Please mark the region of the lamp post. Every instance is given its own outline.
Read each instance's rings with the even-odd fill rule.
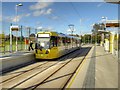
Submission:
[[[35,30],[35,36],[37,33],[37,27]]]
[[[21,51],[22,49],[22,44],[23,38],[22,29],[22,25],[20,29],[21,31],[21,39],[20,37],[21,45]]]
[[[72,37],[73,35],[74,29],[74,25],[72,24],[70,24],[68,25],[71,32]],[[72,48],[73,46],[73,36],[72,38]]]
[[[20,4],[16,4],[15,8],[16,10],[16,25],[18,25],[18,22],[17,24],[18,21],[17,22],[18,13],[18,8],[19,6],[23,6],[22,3],[18,3]],[[16,29],[16,51],[18,51],[18,46],[17,39],[18,33]],[[18,30],[19,30],[19,29],[18,28]]]
[[[11,28],[12,24],[11,22],[10,29],[10,51],[12,54],[12,32]]]
[[[72,35],[73,35],[74,29],[74,25],[72,24],[70,24],[68,25]]]
[[[92,32],[91,34],[91,45],[92,43]]]
[[[105,23],[105,31],[106,29],[106,25],[107,17],[104,17],[103,15],[102,20],[105,20],[104,25]]]
[[[106,30],[106,25],[107,17],[102,17],[102,20],[106,20],[104,22],[104,26],[105,24],[104,30]],[[102,33],[102,47],[103,45],[104,40],[105,36],[104,33]]]

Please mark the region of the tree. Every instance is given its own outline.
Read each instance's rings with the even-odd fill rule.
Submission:
[[[100,25],[100,30],[105,30],[105,24],[103,23],[98,24]]]
[[[24,40],[24,36],[21,36],[20,39],[22,42]]]
[[[10,40],[10,34],[9,34],[5,36],[6,38],[6,40]],[[12,38],[13,40],[15,36],[12,34]]]
[[[92,32],[95,34],[98,33],[98,30],[105,30],[105,25],[106,24],[102,23],[97,24],[99,23],[95,23],[93,26]]]
[[[93,25],[92,33],[94,34],[94,41],[98,43],[100,43],[101,39],[101,36],[99,32],[97,31],[100,30],[105,30],[105,26],[104,23],[98,23],[100,24],[96,23]]]
[[[93,25],[93,30],[91,31],[95,34],[99,32],[98,31],[100,28],[100,24],[96,23]]]

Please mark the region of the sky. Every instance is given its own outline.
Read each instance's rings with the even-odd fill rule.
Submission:
[[[114,4],[102,2],[2,2],[2,16],[1,15],[0,18],[2,17],[2,21],[1,19],[0,20],[0,22],[2,22],[2,27],[0,27],[0,30],[3,30],[5,34],[9,35],[9,28],[11,23],[15,25],[16,23],[16,16],[18,25],[22,25],[23,27],[23,34],[24,36],[27,35],[27,31],[25,27],[31,27],[31,33],[33,33],[35,32],[35,28],[46,28],[55,31],[67,34],[69,29],[69,26],[67,25],[73,24],[74,26],[75,32],[73,33],[77,34],[81,34],[90,33],[92,29],[92,25],[95,23],[105,22],[104,21],[106,20],[102,20],[102,16],[107,17],[108,20],[117,20],[118,18],[118,5],[116,4]],[[18,10],[18,14],[17,16],[15,10],[16,4],[18,4],[21,3],[23,4],[23,6],[19,6],[17,12]],[[20,32],[18,32],[18,35],[20,35]],[[12,33],[15,34],[15,32]]]

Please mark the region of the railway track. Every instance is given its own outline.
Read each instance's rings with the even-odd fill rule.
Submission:
[[[58,76],[57,74],[64,68],[69,66],[70,68],[71,63],[73,63],[75,58],[79,57],[80,55],[85,54],[84,57],[82,57],[80,61],[78,60],[75,61],[77,62],[73,65],[77,64],[75,68],[71,73],[69,77],[68,79],[67,77],[67,79],[62,87],[61,86],[59,87],[64,88],[66,86],[67,82],[69,82],[70,79],[77,69],[82,61],[84,60],[86,54],[88,53],[89,49],[82,49],[77,51],[76,51],[65,56],[61,58],[56,61],[50,61],[49,63],[49,61],[42,63],[44,62],[40,63],[42,62],[39,63],[39,62],[35,64],[35,65],[31,67],[33,68],[27,67],[31,69],[25,70],[27,69],[23,70],[20,70],[6,74],[1,77],[3,77],[3,81],[1,82],[0,83],[3,87],[4,88],[10,88],[8,89],[18,88],[33,89],[43,87],[46,83],[47,82],[51,80],[51,78],[55,78],[53,77]],[[87,52],[84,52],[85,51]]]
[[[50,88],[59,88],[64,89],[69,81],[72,77],[78,68],[79,66],[82,62],[86,56],[88,52],[90,49],[89,49],[85,52],[84,53],[85,56],[80,59],[82,60],[78,61],[79,60],[74,61],[74,59],[78,56],[80,56],[81,52],[76,55],[61,67],[54,72],[41,82],[37,84],[27,88],[25,89],[34,90],[37,88],[47,88],[45,87]],[[83,52],[82,50],[82,54],[83,56]],[[71,67],[72,64],[73,67]]]
[[[44,62],[40,62],[34,63],[31,65],[24,67],[21,69],[19,69],[15,71],[9,73],[9,70],[8,73],[4,73],[2,78],[2,82],[1,80],[0,84],[8,81],[21,75],[36,69],[45,65],[46,63],[48,66],[49,68],[50,67],[58,63],[59,62],[53,61],[55,62],[47,61],[42,61]],[[64,56],[58,59],[57,61],[61,61],[67,58],[69,54],[70,55],[72,53],[70,53],[66,56]],[[51,65],[49,66],[48,64],[49,64]],[[51,63],[53,64],[50,64]],[[15,66],[15,68],[16,68],[16,67]],[[13,68],[13,70],[14,70],[14,69]]]
[[[21,70],[22,69],[15,71],[9,73],[3,74],[2,81],[1,80],[0,84],[8,81],[14,78],[16,78],[21,75],[26,73],[27,72],[31,71],[39,67],[48,63],[49,62],[44,62],[40,63],[38,64],[40,65],[36,64],[32,66],[34,67],[31,67],[31,65],[26,68],[25,68]],[[31,69],[28,69],[29,68]]]
[[[61,61],[67,58],[71,53],[69,54],[68,55],[61,58],[56,61],[52,62],[51,61],[47,61],[35,63],[31,65],[24,68],[23,66],[23,69],[21,69],[8,73],[10,72],[3,74],[2,81],[1,80],[0,84],[8,81],[19,76],[31,71],[43,66],[44,66],[46,63],[48,67],[50,67],[58,63],[57,61]],[[74,51],[74,53],[75,53],[75,52]],[[49,64],[50,64],[50,65],[49,66]]]

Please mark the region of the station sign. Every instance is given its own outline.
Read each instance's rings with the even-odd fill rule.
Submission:
[[[117,23],[108,23],[107,22],[106,27],[119,27],[119,24]]]
[[[120,20],[107,20],[106,23],[106,27],[119,27],[119,24]]]
[[[19,26],[10,26],[10,29],[13,31],[19,31]]]

